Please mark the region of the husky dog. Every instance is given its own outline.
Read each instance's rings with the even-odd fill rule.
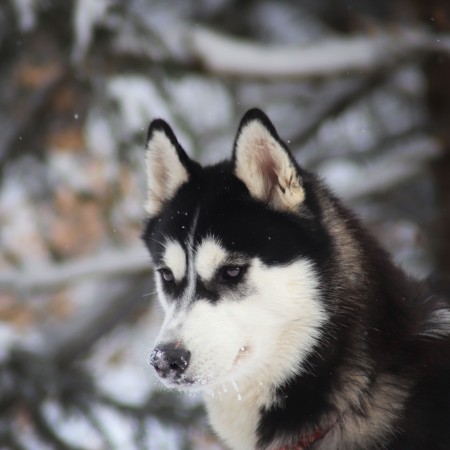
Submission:
[[[204,168],[187,156],[168,124],[159,118],[149,126],[146,164],[148,187],[146,210],[149,216],[143,235],[157,273],[156,286],[166,316],[150,361],[165,386],[184,390],[203,389],[210,423],[227,447],[238,450],[341,449],[450,450],[450,305],[444,298],[432,294],[397,267],[352,214],[316,176],[298,165],[266,115],[256,108],[246,113],[240,124],[230,159]]]

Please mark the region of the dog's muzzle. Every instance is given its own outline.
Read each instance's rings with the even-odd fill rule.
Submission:
[[[155,369],[159,377],[173,382],[182,381],[183,379],[183,375],[189,365],[190,357],[190,352],[179,346],[179,343],[169,343],[156,347],[151,354],[150,359],[150,363]]]

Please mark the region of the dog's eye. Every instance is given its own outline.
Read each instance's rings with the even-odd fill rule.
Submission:
[[[221,270],[221,276],[223,280],[228,281],[236,281],[240,279],[243,275],[245,271],[246,267],[242,266],[224,266]]]
[[[163,280],[168,283],[174,281],[174,276],[171,270],[167,268],[160,268],[162,269],[158,269],[158,271],[160,274]]]

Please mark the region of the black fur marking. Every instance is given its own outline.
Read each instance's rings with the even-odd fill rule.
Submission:
[[[197,279],[195,292],[194,299],[200,298],[205,299],[212,303],[216,303],[219,299],[220,298],[219,293],[217,289],[212,289],[204,283],[199,279]]]
[[[264,125],[264,126],[277,141],[282,142],[274,126],[268,117],[264,112],[257,108],[253,108],[245,113],[239,124],[237,134],[237,138],[238,138],[243,128],[248,124],[253,121],[257,121]]]
[[[172,144],[176,147],[180,146],[176,137],[172,129],[169,124],[162,119],[154,119],[150,124],[147,131],[147,143],[151,140],[155,131],[162,131],[169,139]]]
[[[319,264],[323,264],[328,258],[329,239],[325,233],[321,232],[317,217],[305,217],[273,210],[262,202],[255,201],[250,195],[244,184],[232,173],[229,163],[222,163],[211,167],[204,168],[202,172],[192,175],[188,183],[182,186],[173,199],[168,202],[161,214],[150,219],[147,224],[143,237],[156,262],[161,259],[163,247],[159,244],[168,238],[180,242],[185,242],[193,220],[193,211],[199,210],[194,242],[199,243],[205,238],[211,235],[217,236],[224,247],[231,252],[237,250],[249,257],[259,256],[267,265],[289,263],[300,257],[308,257]],[[311,210],[315,209],[313,204]]]

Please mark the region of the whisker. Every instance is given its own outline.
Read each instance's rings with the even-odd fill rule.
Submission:
[[[157,290],[154,290],[142,295],[142,297],[147,297],[152,295],[156,295],[157,294]]]

